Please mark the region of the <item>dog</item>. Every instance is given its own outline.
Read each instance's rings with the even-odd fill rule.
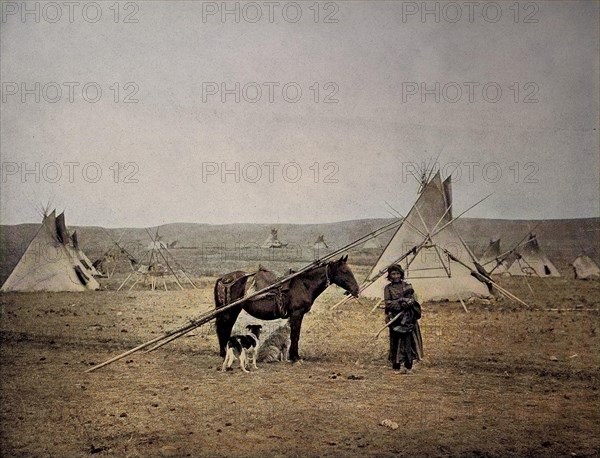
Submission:
[[[226,346],[226,355],[223,362],[222,371],[229,370],[235,358],[239,358],[241,368],[244,372],[248,373],[247,367],[248,357],[252,358],[252,362],[254,369],[258,369],[256,364],[257,352],[260,344],[259,337],[262,329],[262,325],[247,325],[248,334],[244,335],[235,335],[230,337]]]
[[[266,340],[262,343],[258,353],[258,361],[270,363],[280,361],[288,361],[289,348],[291,344],[290,335],[290,328],[289,323],[287,323],[280,327],[268,336]]]

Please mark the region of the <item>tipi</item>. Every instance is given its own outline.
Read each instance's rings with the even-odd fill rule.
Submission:
[[[400,264],[405,268],[406,278],[413,286],[421,301],[465,300],[471,297],[491,297],[487,285],[470,274],[477,269],[472,260],[471,254],[451,222],[451,184],[450,177],[443,182],[438,171],[432,179],[424,185],[416,202],[386,247],[367,277],[363,285],[362,294],[368,297],[382,298],[386,279],[383,274],[389,265],[397,263],[399,258],[406,256]],[[438,229],[443,229],[438,233],[433,235]]]
[[[508,266],[505,259],[500,259],[501,252],[500,249],[500,239],[491,239],[488,246],[480,258],[480,264],[484,267],[487,272],[491,272],[492,275],[508,275]]]
[[[37,291],[51,292],[96,290],[100,288],[99,283],[93,277],[90,270],[79,260],[78,249],[70,245],[71,241],[66,226],[63,212],[56,218],[54,210],[49,215],[45,215],[38,231],[28,246],[25,252],[0,290],[5,292],[12,291],[30,292]]]
[[[272,227],[270,236],[265,240],[261,246],[261,248],[267,249],[272,248],[279,248],[286,247],[288,243],[282,243],[278,238],[278,230]]]
[[[530,233],[528,239],[523,248],[516,253],[516,258],[509,268],[508,273],[512,276],[528,276],[551,277],[560,277],[561,275],[551,261],[547,257],[540,247],[537,238],[535,234]]]
[[[584,254],[577,257],[571,264],[574,270],[574,274],[576,279],[587,280],[596,279],[600,279],[600,268],[591,258]]]

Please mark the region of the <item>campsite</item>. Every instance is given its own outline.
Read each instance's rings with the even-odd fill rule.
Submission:
[[[600,60],[600,2],[585,0],[483,2],[358,0],[288,1],[113,0],[106,1],[1,0],[0,13],[0,458],[75,457],[512,457],[600,457]]]
[[[598,421],[598,315],[600,307],[600,282],[575,279],[567,262],[582,248],[577,238],[582,225],[593,227],[598,219],[542,223],[537,234],[562,238],[564,243],[551,253],[565,275],[556,278],[500,276],[496,282],[527,302],[525,306],[505,298],[468,300],[466,313],[460,301],[425,302],[421,325],[426,354],[411,376],[400,378],[390,370],[386,360],[387,337],[373,338],[384,322],[380,309],[372,310],[377,300],[363,297],[339,305],[344,299],[341,288],[329,287],[306,316],[300,346],[301,362],[259,363],[259,370],[246,376],[240,371],[222,373],[214,322],[209,322],[153,352],[138,352],[89,374],[83,371],[180,325],[213,308],[214,274],[233,260],[192,256],[188,250],[172,250],[192,276],[196,288],[152,289],[149,283],[116,291],[132,270],[124,261],[110,278],[100,278],[102,290],[79,293],[59,292],[4,293],[0,295],[2,319],[2,445],[11,455],[98,456],[248,456],[247,445],[252,444],[251,455],[286,456],[395,455],[409,448],[417,455],[594,455],[600,445],[595,432]],[[357,278],[365,278],[375,261],[360,245],[352,268]],[[299,258],[273,261],[266,255],[261,264],[299,268],[308,262]],[[497,232],[507,236],[516,222],[496,223]],[[381,424],[386,418],[400,425],[396,431]],[[89,231],[78,226],[80,242]],[[157,245],[150,243],[144,251],[153,254]],[[236,263],[257,266],[254,258]],[[490,222],[470,222],[469,226],[478,228]],[[486,250],[486,238],[480,238],[480,252]],[[354,225],[345,224],[345,230],[354,235]],[[475,232],[461,231],[471,241]],[[521,233],[533,223],[521,223]],[[100,256],[99,246],[91,252]]]

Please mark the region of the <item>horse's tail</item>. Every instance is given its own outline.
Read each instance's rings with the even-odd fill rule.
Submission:
[[[220,278],[216,280],[214,287],[214,298],[215,308],[219,308],[223,306],[224,305],[221,300],[221,295],[220,291],[223,287],[221,280],[221,278]]]

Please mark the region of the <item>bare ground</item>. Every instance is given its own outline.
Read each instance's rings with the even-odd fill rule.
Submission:
[[[181,325],[211,306],[211,281],[202,281],[203,289],[193,291],[0,294],[1,327],[1,419],[0,448],[2,456],[282,456],[508,456],[596,456],[600,455],[599,351],[599,312],[600,304],[600,283],[562,279],[530,280],[532,292],[523,280],[507,279],[502,282],[531,305],[527,308],[507,302],[467,304],[470,312],[465,314],[460,304],[425,304],[422,325],[426,355],[412,376],[393,375],[385,361],[387,336],[372,338],[383,322],[380,310],[370,314],[372,303],[363,299],[330,312],[330,308],[342,295],[333,287],[320,298],[305,319],[300,348],[304,360],[299,363],[259,364],[259,370],[247,375],[238,370],[222,373],[213,328],[206,325],[152,353],[137,353],[93,373],[83,374],[84,369]],[[400,424],[395,431],[379,424],[385,418]]]

